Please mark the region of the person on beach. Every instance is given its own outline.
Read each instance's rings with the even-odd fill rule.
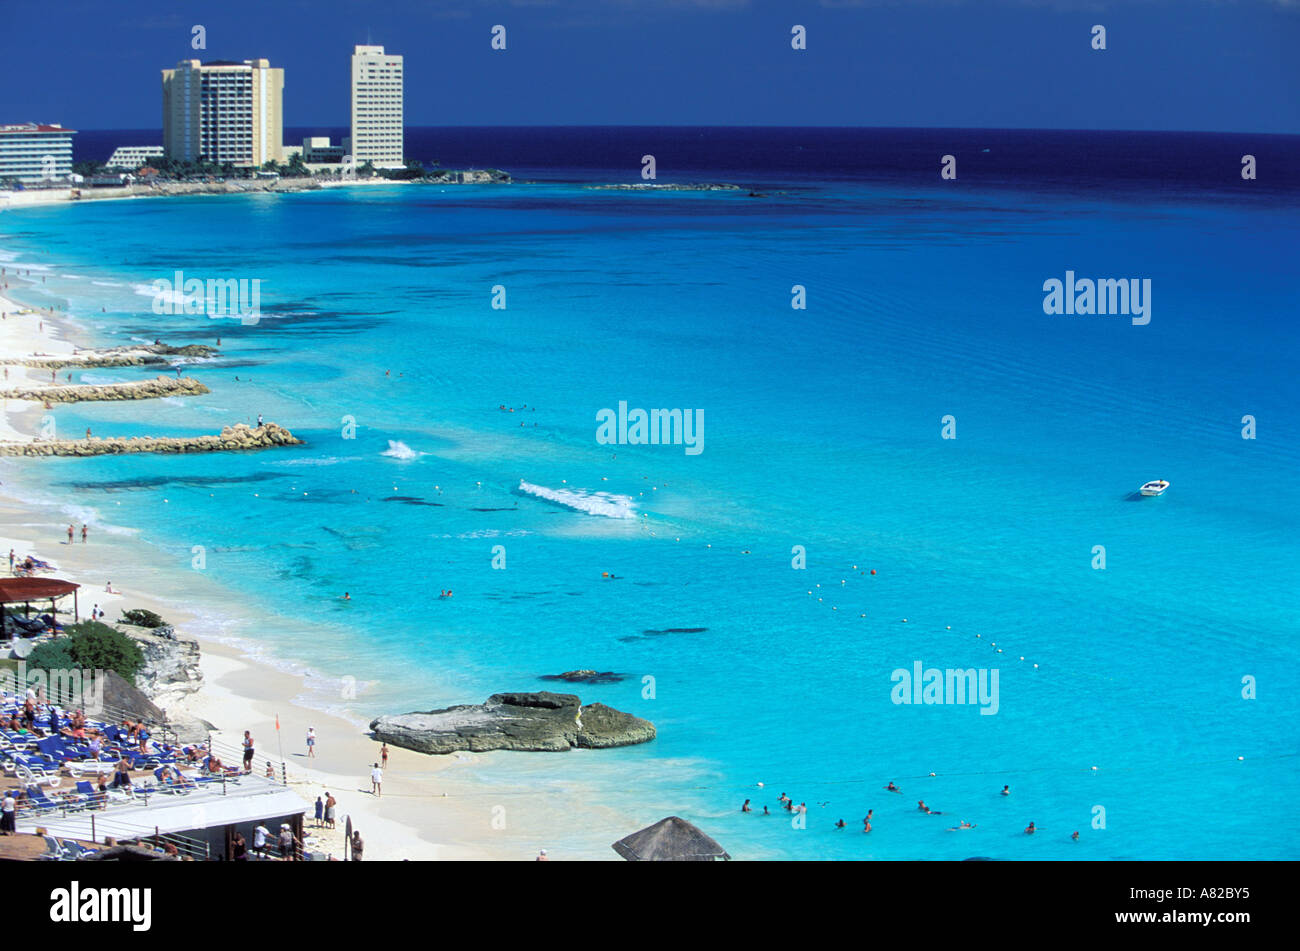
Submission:
[[[88,529],[87,524],[83,524],[81,528],[81,539],[83,544],[87,543]]]
[[[260,856],[264,855],[266,848],[269,831],[264,825],[259,824],[254,831],[253,851]]]
[[[70,524],[67,530],[68,544],[72,545],[74,538],[74,526]]]
[[[271,761],[267,759],[266,764],[265,778],[275,780],[275,773],[273,765]]]
[[[372,793],[378,797],[382,797],[382,785],[383,773],[377,762],[373,764],[371,773],[372,789]]]
[[[16,834],[16,813],[17,803],[11,791],[6,791],[3,800],[0,800],[0,835],[8,836]]]
[[[322,799],[319,795],[315,802],[314,815],[315,823],[318,828],[323,824],[324,812],[324,804]]]
[[[389,751],[385,742],[381,747],[381,767],[386,770],[388,767],[388,757]]]
[[[546,849],[541,849],[536,857],[535,861],[549,861],[548,853]]]
[[[352,857],[352,861],[363,861],[364,843],[360,835],[359,830],[354,830],[351,841]]]
[[[254,742],[249,731],[244,731],[243,746],[243,769],[245,773],[250,773],[252,763],[255,753]]]
[[[9,566],[11,574],[13,574],[15,565],[15,554],[14,549],[11,548],[9,552]]]
[[[257,419],[257,427],[260,428],[263,426],[263,415],[259,412]]]
[[[315,757],[314,750],[316,739],[314,728],[309,727],[306,738],[307,751],[307,755],[310,759]]]
[[[334,829],[336,820],[336,799],[326,790],[325,813],[325,822],[327,828]]]
[[[247,845],[241,833],[240,834],[237,830],[232,838],[232,860],[239,861],[248,861],[248,856]]]

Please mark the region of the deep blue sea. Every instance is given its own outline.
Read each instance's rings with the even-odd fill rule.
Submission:
[[[223,341],[221,358],[187,368],[212,394],[155,404],[77,405],[53,411],[62,432],[197,434],[263,415],[307,439],[304,447],[255,454],[6,461],[3,480],[80,507],[99,526],[138,526],[159,571],[181,577],[203,546],[202,597],[270,657],[311,667],[317,705],[361,717],[482,700],[497,690],[557,689],[538,677],[582,667],[625,674],[624,681],[575,691],[655,721],[659,739],[646,746],[529,761],[538,782],[576,782],[646,822],[675,813],[699,822],[738,858],[1277,859],[1300,855],[1300,832],[1284,813],[1299,793],[1300,341],[1295,312],[1300,139],[1284,137],[924,130],[415,129],[411,139],[446,167],[500,166],[521,181],[503,186],[376,186],[300,194],[86,203],[0,214],[0,245],[9,266],[48,265],[24,300],[66,307],[95,343]],[[152,313],[152,281],[185,276],[261,280],[259,322]],[[1044,314],[1044,283],[1076,277],[1151,280],[1150,319]],[[627,406],[703,411],[703,448],[599,443],[597,412]],[[924,667],[998,671],[998,705],[893,703],[894,670]],[[587,184],[639,182],[642,155],[655,154],[660,182],[737,182],[740,191],[593,191]],[[776,811],[781,791],[808,805],[806,823],[739,813],[744,798]],[[1139,498],[1137,487],[1159,477],[1173,484],[1162,498]],[[150,370],[85,371],[82,381],[134,378]],[[1244,153],[1258,158],[1259,180],[1240,178]],[[939,178],[943,154],[957,156],[957,180]]]

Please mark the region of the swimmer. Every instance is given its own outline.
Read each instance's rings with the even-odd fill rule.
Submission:
[[[872,831],[872,827],[870,823],[869,818],[864,818],[863,822],[864,824],[863,833],[869,833]]]
[[[842,829],[846,827],[846,823],[842,818],[836,822],[834,827],[837,829]]]
[[[1009,786],[1010,785],[1004,785],[1000,795],[1006,796],[1010,795]]]
[[[762,815],[767,816],[771,815],[770,814],[768,807],[764,804]]]
[[[750,804],[750,799],[746,799],[742,805],[741,811],[747,813],[752,811]]]
[[[925,804],[923,800],[918,800],[918,810],[929,814],[932,810]]]
[[[886,787],[883,787],[888,791],[901,793],[901,788],[897,787],[893,781],[890,781]]]
[[[350,595],[351,594],[347,592],[346,591],[342,597],[342,600],[349,601],[351,600]]]
[[[1072,841],[1078,841],[1079,837],[1079,831],[1074,831],[1071,836]]]
[[[1033,821],[1031,821],[1025,830],[1025,834],[1034,834],[1037,830]]]
[[[972,829],[976,826],[963,820],[957,827],[950,827],[948,831],[957,831],[965,829]]]

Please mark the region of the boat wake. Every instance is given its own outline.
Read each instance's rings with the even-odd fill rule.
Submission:
[[[517,490],[521,494],[543,500],[571,510],[602,517],[618,519],[632,519],[636,517],[633,501],[630,497],[603,492],[591,492],[575,489],[554,489],[528,483],[522,479]]]
[[[393,440],[389,440],[387,449],[381,455],[402,460],[410,460],[418,458],[427,454],[422,452],[411,449],[408,445],[401,441]]]

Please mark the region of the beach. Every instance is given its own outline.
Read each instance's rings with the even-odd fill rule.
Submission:
[[[364,836],[366,860],[531,860],[546,843],[539,833],[549,809],[516,808],[522,789],[487,788],[463,773],[468,765],[481,765],[481,755],[430,756],[390,746],[381,797],[372,794],[371,765],[380,758],[380,745],[367,736],[364,724],[305,706],[302,701],[304,674],[259,662],[229,644],[199,636],[205,626],[185,595],[159,584],[157,556],[132,530],[95,523],[87,541],[66,542],[67,511],[56,507],[35,507],[29,497],[14,498],[7,484],[0,487],[0,550],[33,555],[57,566],[51,575],[80,584],[79,603],[82,619],[97,604],[110,624],[122,609],[144,608],[160,614],[184,637],[194,637],[201,645],[202,687],[195,693],[158,700],[171,716],[194,716],[213,725],[212,737],[226,748],[238,747],[244,730],[250,730],[260,749],[255,766],[260,775],[265,757],[287,764],[288,785],[310,805],[332,791],[339,803],[336,829],[318,826],[307,809],[308,849],[343,858],[345,820]],[[19,364],[36,353],[70,357],[82,331],[61,314],[17,315],[25,307],[0,293],[0,363],[9,365],[9,385],[40,382],[44,372]],[[28,401],[6,400],[0,426],[0,440],[28,440],[36,430],[43,410]],[[513,821],[536,825],[536,835],[495,822],[508,801]],[[307,758],[305,737],[309,727],[316,731],[315,757]],[[61,621],[71,622],[71,601],[59,604]],[[565,859],[551,845],[551,858]]]

